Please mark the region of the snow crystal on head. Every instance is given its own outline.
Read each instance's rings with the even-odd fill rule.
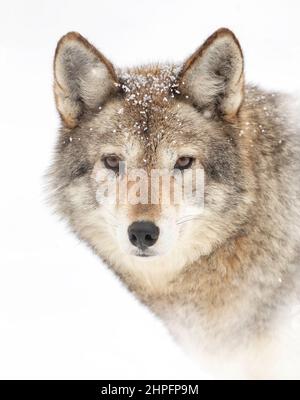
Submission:
[[[163,101],[163,102],[168,103],[169,97],[174,98],[175,94],[173,93],[179,94],[177,79],[181,66],[177,65],[165,64],[167,65],[162,65],[123,71],[119,71],[120,86],[125,95],[126,101],[135,106],[141,106],[145,112],[147,108],[152,107],[155,103]]]
[[[119,85],[124,97],[124,104],[118,112],[127,116],[127,129],[131,130],[139,140],[143,142],[145,146],[155,149],[164,136],[166,127],[169,123],[167,108],[172,108],[173,99],[179,94],[178,74],[181,68],[181,65],[174,65],[169,64],[165,65],[154,65],[138,68],[129,69],[124,71],[118,70],[119,81]],[[173,110],[173,126],[176,119]],[[131,126],[128,125],[128,121],[130,121]]]

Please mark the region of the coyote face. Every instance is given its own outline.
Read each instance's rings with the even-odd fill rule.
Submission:
[[[255,87],[244,85],[242,49],[232,32],[222,28],[214,34],[183,65],[149,66],[122,71],[116,70],[106,58],[77,33],[69,33],[58,42],[54,63],[56,104],[62,120],[62,126],[50,175],[57,209],[68,221],[77,235],[88,243],[139,298],[163,319],[176,339],[201,360],[209,356],[211,365],[221,369],[220,354],[224,357],[223,378],[233,367],[233,375],[278,376],[299,376],[299,356],[295,356],[294,348],[299,352],[298,333],[287,338],[292,351],[283,361],[282,355],[286,355],[285,323],[281,325],[283,312],[287,307],[299,305],[299,256],[300,208],[299,159],[300,147],[299,124],[294,117],[299,114],[299,108],[291,97],[275,93],[267,93]],[[294,366],[280,370],[278,366],[290,364]],[[293,102],[296,114],[289,108]]]
[[[143,264],[160,259],[162,269],[164,257],[173,258],[180,268],[202,255],[206,255],[229,237],[240,233],[246,220],[249,216],[248,209],[252,201],[251,176],[247,170],[247,160],[238,150],[238,141],[241,128],[236,119],[243,97],[243,58],[238,42],[230,31],[224,29],[219,31],[182,66],[151,66],[123,71],[116,71],[109,61],[77,33],[70,33],[61,39],[58,45],[55,58],[55,94],[57,106],[63,122],[53,172],[57,187],[59,209],[66,216],[77,233],[97,250],[100,255],[114,264]]]

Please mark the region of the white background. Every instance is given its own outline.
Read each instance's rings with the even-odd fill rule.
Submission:
[[[181,61],[193,51],[218,27],[227,26],[235,31],[244,49],[247,79],[268,88],[293,91],[300,90],[300,2],[296,0],[273,1],[235,0],[218,1],[186,0],[94,0],[65,0],[33,1],[0,0],[0,249],[0,378],[195,378],[204,376],[173,342],[161,323],[137,302],[95,256],[69,233],[63,223],[59,222],[46,205],[42,177],[50,161],[58,124],[52,93],[52,60],[57,40],[70,29],[78,31],[90,40],[118,66],[157,61]]]

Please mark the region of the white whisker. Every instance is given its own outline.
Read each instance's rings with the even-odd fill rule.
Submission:
[[[201,219],[201,216],[199,215],[195,215],[193,216],[189,216],[183,217],[183,218],[178,220],[177,222],[176,220],[176,224],[179,225],[190,221],[197,220]]]

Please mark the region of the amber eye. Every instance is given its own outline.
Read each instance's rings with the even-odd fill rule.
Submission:
[[[104,164],[107,169],[110,169],[116,172],[120,171],[119,170],[119,167],[120,159],[118,156],[114,155],[110,155],[103,157],[103,159],[102,159]]]
[[[174,168],[177,169],[182,170],[187,169],[191,167],[194,161],[194,158],[190,157],[180,157],[177,161]]]

